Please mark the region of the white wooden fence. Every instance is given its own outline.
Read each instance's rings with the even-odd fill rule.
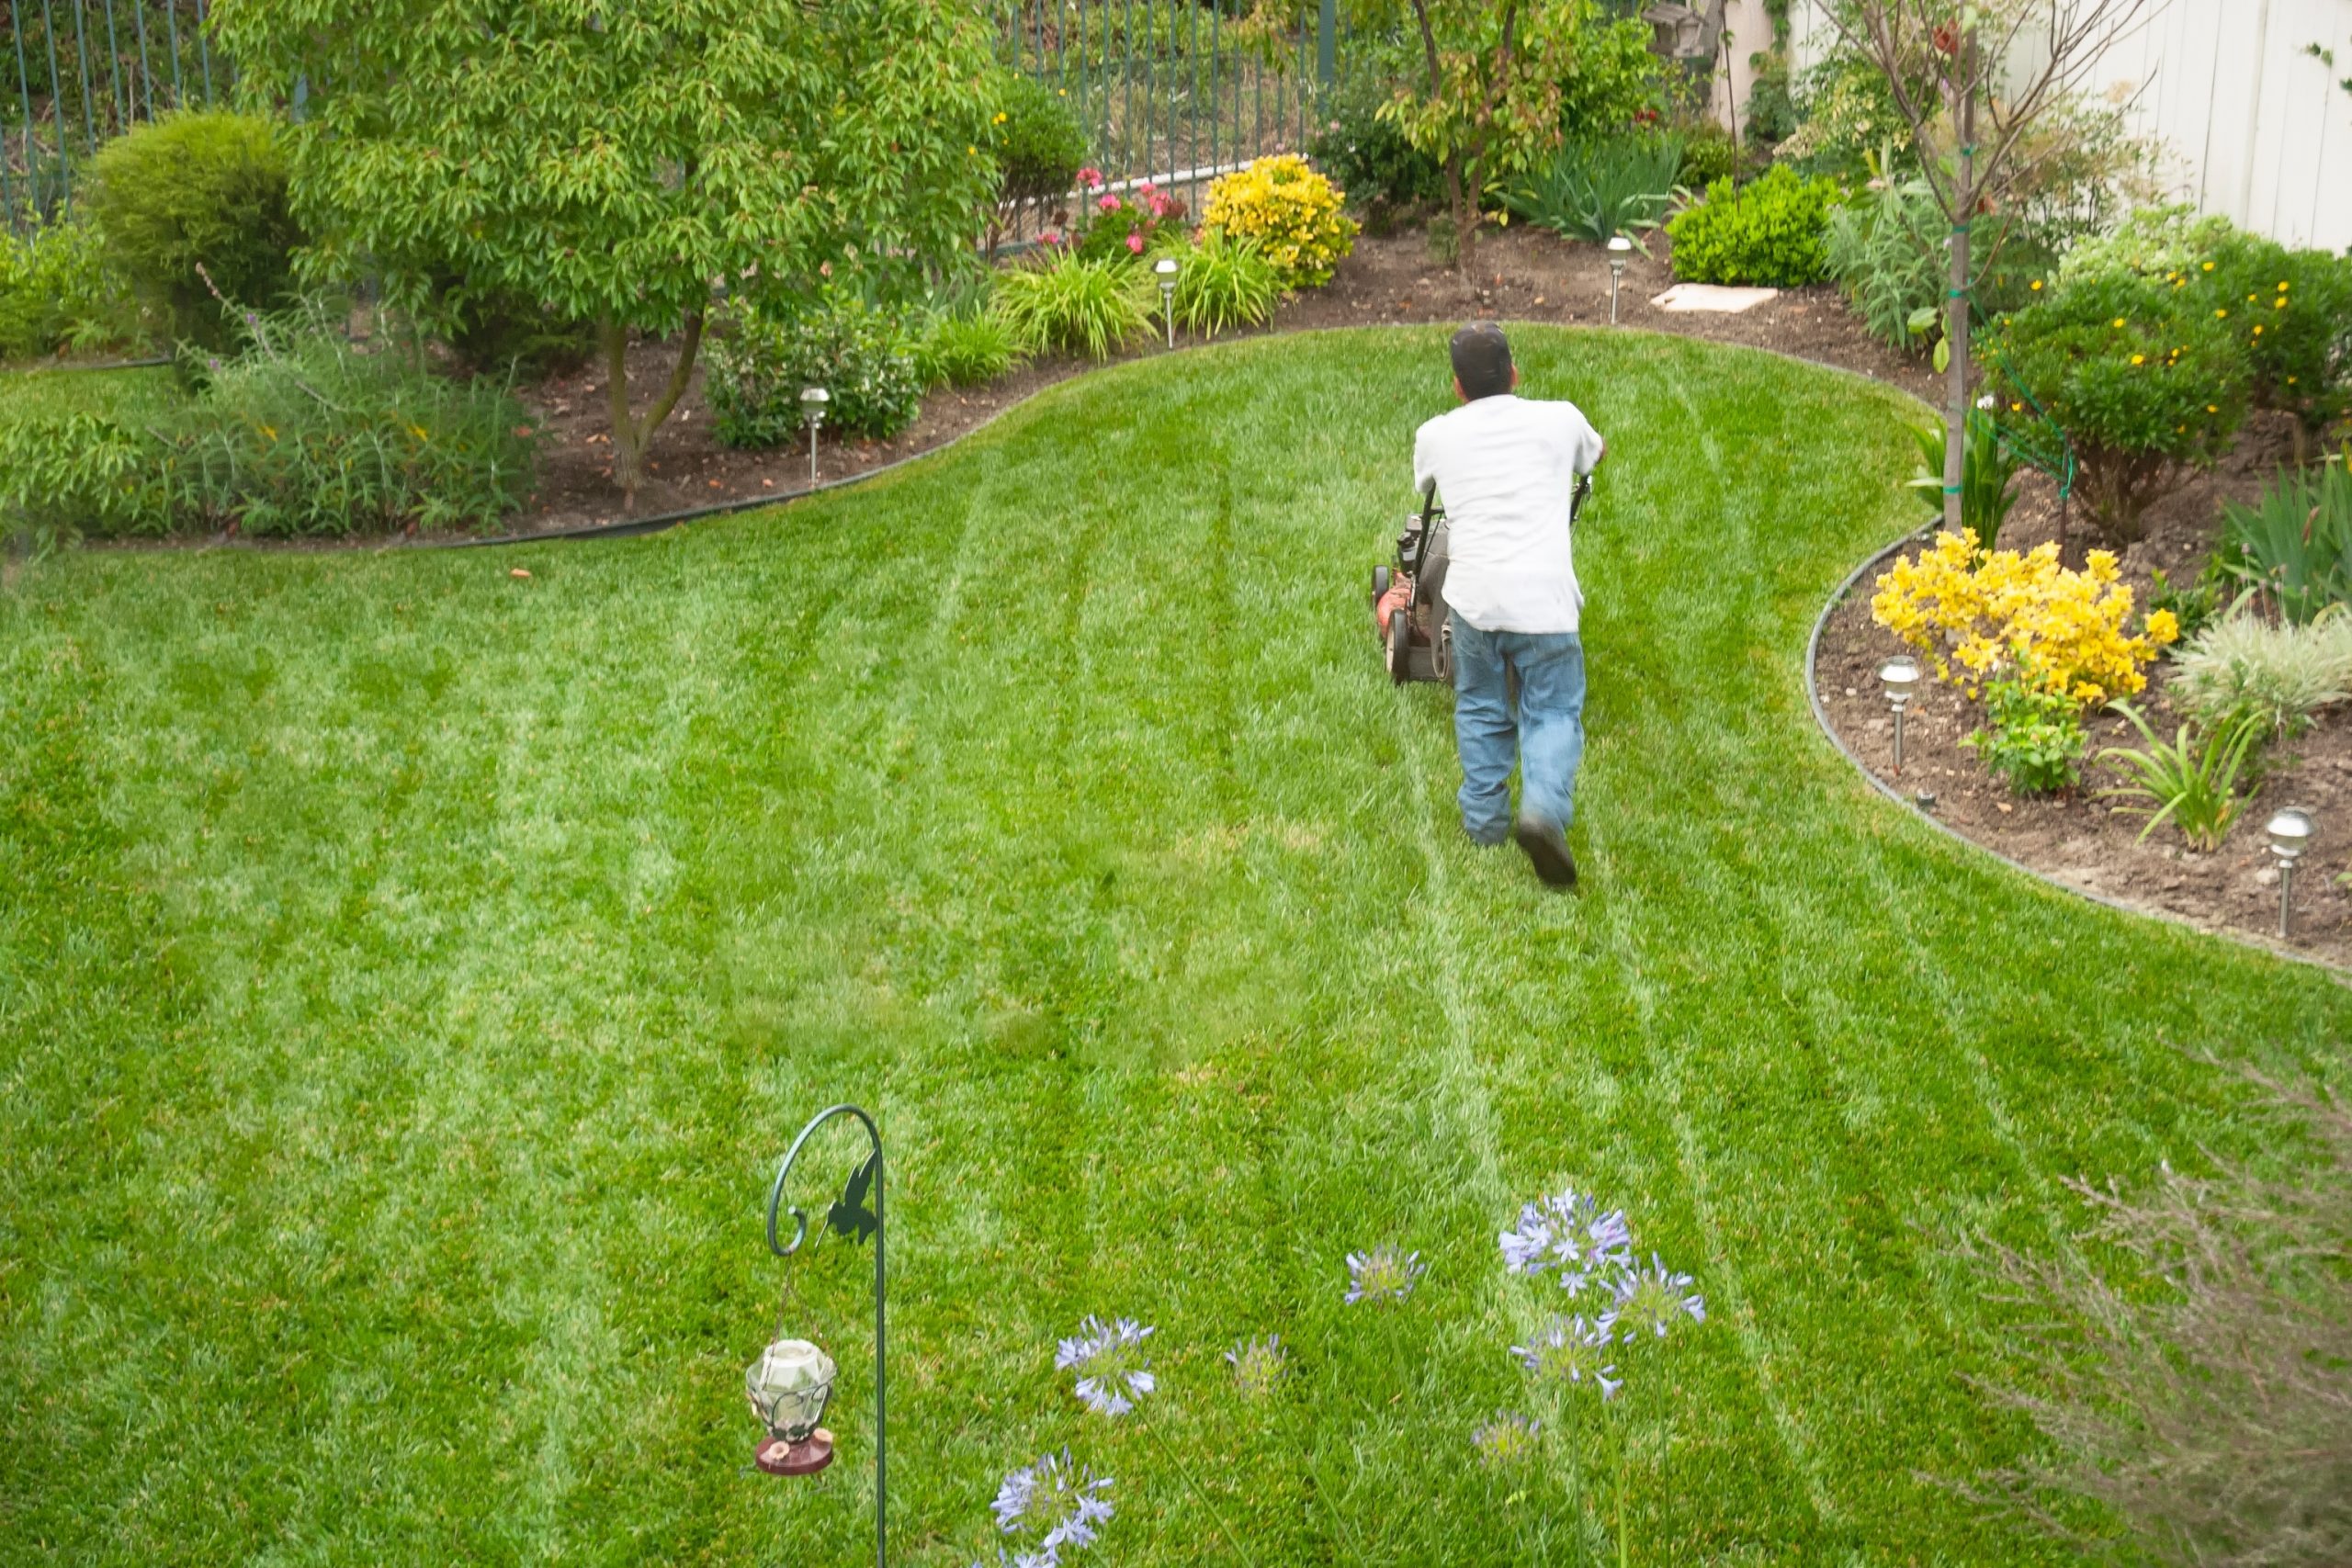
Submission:
[[[2137,129],[2158,139],[2165,150],[2164,179],[2177,197],[2291,245],[2352,249],[2352,98],[2336,83],[2352,73],[2352,0],[2161,0],[2143,28],[2109,51],[2090,74],[2091,90],[2132,94]],[[1734,38],[1732,91],[1744,106],[1751,74],[1747,57],[1768,43],[1771,33],[1760,0],[1730,0],[1725,19]],[[1813,0],[1799,0],[1791,20],[1796,67],[1815,62],[1835,44],[1835,33]],[[2334,69],[2306,52],[2314,43],[2335,51]]]

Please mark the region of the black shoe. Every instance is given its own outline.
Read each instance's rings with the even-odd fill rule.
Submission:
[[[1572,890],[1577,884],[1576,863],[1563,829],[1555,823],[1522,814],[1514,825],[1514,840],[1528,856],[1539,878],[1549,886]]]

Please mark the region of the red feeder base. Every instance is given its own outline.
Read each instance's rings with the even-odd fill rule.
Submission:
[[[804,1475],[817,1473],[831,1464],[834,1455],[834,1438],[831,1431],[819,1427],[806,1439],[797,1444],[788,1442],[781,1436],[772,1435],[763,1440],[755,1451],[755,1467],[763,1472],[779,1475]]]

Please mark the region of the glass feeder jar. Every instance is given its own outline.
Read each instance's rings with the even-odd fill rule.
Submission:
[[[755,1453],[755,1463],[760,1470],[775,1474],[808,1474],[822,1469],[832,1461],[832,1436],[820,1426],[836,1375],[836,1364],[820,1348],[806,1340],[786,1339],[770,1344],[747,1372],[744,1385],[752,1411],[768,1428]]]

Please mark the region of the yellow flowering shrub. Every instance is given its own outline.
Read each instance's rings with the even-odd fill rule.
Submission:
[[[1212,183],[1204,217],[1204,226],[1233,238],[1256,240],[1285,289],[1328,283],[1337,263],[1350,254],[1358,225],[1342,212],[1343,193],[1296,153],[1260,158]]]
[[[1993,676],[2011,675],[2083,704],[2098,704],[2144,689],[2144,667],[2180,634],[2177,620],[2168,609],[2151,613],[2138,636],[2126,629],[2133,609],[2133,592],[2120,581],[2116,558],[2105,550],[2091,551],[2082,571],[2063,568],[2054,542],[2026,551],[1979,552],[1973,531],[1939,533],[1932,551],[1897,560],[1877,581],[1871,605],[1874,619],[1928,657],[1939,678],[1959,684],[1973,698]]]

